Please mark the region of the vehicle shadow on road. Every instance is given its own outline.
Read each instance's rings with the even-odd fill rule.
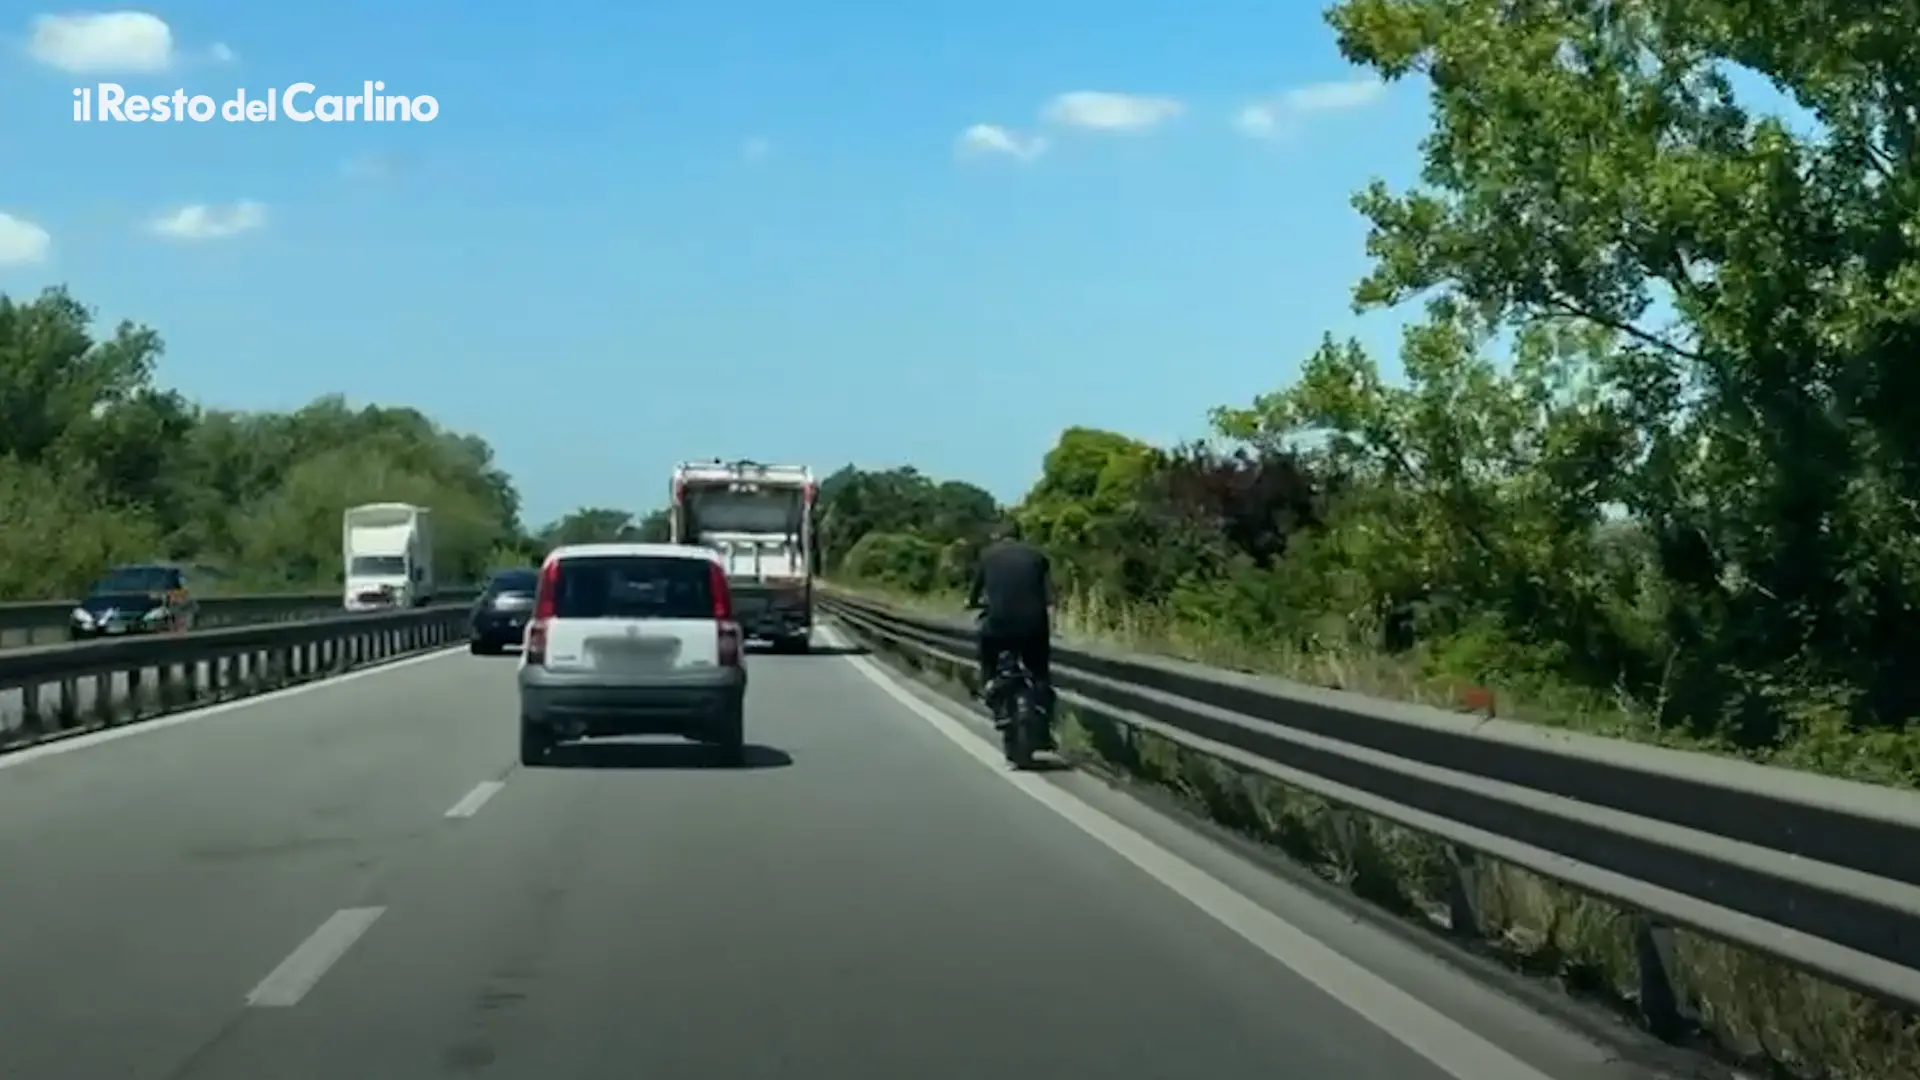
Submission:
[[[856,644],[838,645],[816,642],[803,652],[783,652],[774,646],[751,643],[747,646],[747,655],[752,656],[776,656],[787,655],[796,657],[815,656],[858,656],[870,654],[871,650],[865,646]]]
[[[862,656],[869,655],[872,650],[865,645],[855,644],[848,644],[840,645],[824,643],[816,643],[808,651],[808,655],[825,656]]]
[[[719,748],[689,742],[608,740],[565,744],[552,750],[543,763],[544,767],[563,768],[623,770],[750,770],[784,768],[794,763],[791,755],[777,748],[756,744],[746,745],[741,763],[730,765]]]
[[[522,647],[517,645],[504,646],[499,652],[491,652],[473,653],[473,655],[488,659],[503,660],[517,659],[523,651]]]

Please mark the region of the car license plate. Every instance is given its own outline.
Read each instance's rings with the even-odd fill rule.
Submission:
[[[124,624],[116,623],[110,623],[105,629],[108,634],[121,634],[125,633],[127,628]]]
[[[609,670],[636,673],[652,672],[671,666],[679,650],[679,641],[668,639],[631,638],[603,640],[591,643],[589,649],[594,659],[594,665]]]

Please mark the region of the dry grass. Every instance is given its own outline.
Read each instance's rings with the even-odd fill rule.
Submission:
[[[1430,927],[1446,927],[1455,866],[1448,844],[1334,805],[1260,775],[1245,773],[1165,739],[1064,709],[1062,743],[1065,753],[1170,793],[1213,820],[1283,852],[1321,876],[1386,909]],[[1702,1040],[1724,1057],[1774,1075],[1825,1080],[1920,1080],[1920,1022],[1883,1005],[1739,949],[1683,932],[1675,934],[1673,979],[1680,998],[1698,1019]],[[1555,983],[1573,994],[1634,1017],[1638,980],[1633,915],[1515,867],[1483,863],[1467,877],[1484,949],[1515,969]],[[1282,674],[1298,681],[1453,707],[1471,687],[1448,687],[1410,675],[1404,665],[1360,655],[1279,656],[1249,650],[1200,631],[1155,626],[1136,615],[1081,601],[1069,604],[1058,625],[1063,636],[1139,651],[1175,655],[1218,666]],[[953,597],[905,595],[862,587],[862,594],[902,608],[951,618],[960,607]],[[910,664],[949,682],[966,674],[917,661]]]

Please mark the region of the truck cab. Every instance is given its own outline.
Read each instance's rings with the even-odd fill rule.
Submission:
[[[351,611],[423,606],[433,601],[434,580],[428,508],[408,504],[382,503],[350,507],[343,516],[344,607]]]

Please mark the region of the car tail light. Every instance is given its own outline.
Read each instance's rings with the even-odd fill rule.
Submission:
[[[542,566],[536,590],[533,614],[528,626],[524,647],[524,655],[527,663],[544,665],[549,625],[557,611],[557,592],[560,569],[560,559],[549,559]]]
[[[730,586],[724,568],[717,562],[710,562],[709,567],[710,590],[713,604],[713,616],[717,621],[726,622],[732,620],[732,607]]]
[[[731,593],[725,570],[718,562],[710,564],[710,590],[713,601],[713,615],[717,624],[718,640],[718,660],[721,666],[730,667],[738,666],[741,662],[742,644],[742,630],[733,619]]]

